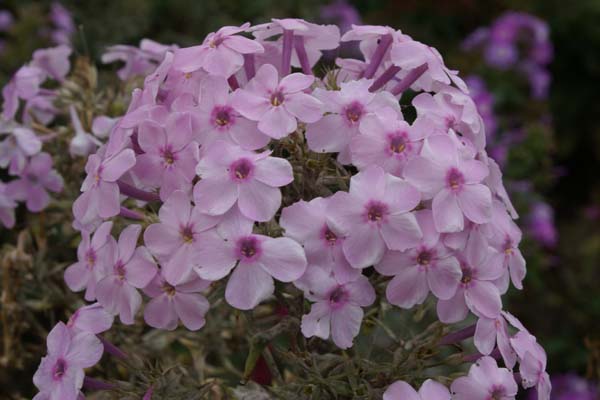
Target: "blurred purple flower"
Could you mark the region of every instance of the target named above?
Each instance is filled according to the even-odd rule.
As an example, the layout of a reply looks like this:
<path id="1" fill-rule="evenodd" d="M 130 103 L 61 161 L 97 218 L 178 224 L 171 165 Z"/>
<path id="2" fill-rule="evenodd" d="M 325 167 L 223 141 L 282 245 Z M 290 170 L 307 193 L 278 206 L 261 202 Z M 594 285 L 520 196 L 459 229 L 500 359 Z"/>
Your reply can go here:
<path id="1" fill-rule="evenodd" d="M 348 3 L 346 0 L 337 0 L 328 5 L 321 7 L 320 12 L 321 19 L 325 22 L 335 23 L 340 29 L 341 33 L 344 33 L 349 30 L 353 24 L 357 25 L 361 23 L 361 18 L 356 8 Z"/>
<path id="2" fill-rule="evenodd" d="M 14 23 L 14 18 L 12 14 L 9 11 L 5 10 L 0 10 L 0 32 L 5 32 L 9 30 L 13 25 Z"/>
<path id="3" fill-rule="evenodd" d="M 554 222 L 554 210 L 549 204 L 539 201 L 534 203 L 527 218 L 527 229 L 532 237 L 543 245 L 549 247 L 553 247 L 556 245 L 558 238 L 558 234 Z"/>
<path id="4" fill-rule="evenodd" d="M 56 44 L 70 44 L 71 40 L 71 37 L 76 30 L 75 24 L 73 20 L 72 15 L 60 2 L 53 2 L 51 6 L 50 14 L 49 16 L 52 23 L 56 28 L 51 33 L 51 39 Z"/>
<path id="5" fill-rule="evenodd" d="M 572 373 L 566 373 L 568 374 L 555 375 L 551 377 L 552 389 L 552 400 L 594 400 L 598 399 L 600 395 L 600 391 L 597 385 Z M 529 395 L 528 400 L 537 400 L 537 394 L 533 389 Z"/>
<path id="6" fill-rule="evenodd" d="M 494 112 L 494 106 L 495 100 L 493 94 L 489 91 L 485 82 L 481 77 L 474 75 L 466 77 L 465 81 L 469 87 L 470 93 L 483 120 L 488 141 L 491 141 L 494 137 L 497 127 L 497 121 Z"/>

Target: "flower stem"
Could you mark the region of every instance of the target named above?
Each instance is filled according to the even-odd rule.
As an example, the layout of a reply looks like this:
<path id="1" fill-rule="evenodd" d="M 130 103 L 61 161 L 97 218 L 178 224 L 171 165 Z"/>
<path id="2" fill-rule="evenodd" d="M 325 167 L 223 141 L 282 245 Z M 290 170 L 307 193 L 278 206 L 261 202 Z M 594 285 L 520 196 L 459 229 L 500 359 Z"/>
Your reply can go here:
<path id="1" fill-rule="evenodd" d="M 83 386 L 85 389 L 92 390 L 111 390 L 116 388 L 117 387 L 113 384 L 112 384 L 86 376 L 85 378 L 84 376 Z"/>
<path id="2" fill-rule="evenodd" d="M 441 338 L 438 344 L 441 345 L 449 345 L 454 344 L 471 337 L 475 334 L 476 325 L 474 324 L 457 331 L 449 334 Z"/>
<path id="3" fill-rule="evenodd" d="M 111 343 L 103 337 L 100 335 L 96 335 L 102 343 L 104 347 L 104 350 L 115 357 L 123 360 L 128 358 L 128 355 L 116 346 Z"/>
<path id="4" fill-rule="evenodd" d="M 244 69 L 246 76 L 247 80 L 250 81 L 255 75 L 255 55 L 253 54 L 245 54 L 243 55 L 244 59 Z"/>
<path id="5" fill-rule="evenodd" d="M 393 38 L 391 34 L 388 34 L 381 37 L 378 46 L 375 51 L 373 55 L 369 64 L 365 70 L 362 77 L 370 79 L 374 76 L 382 61 L 388 49 L 393 42 Z"/>
<path id="6" fill-rule="evenodd" d="M 294 47 L 300 63 L 303 73 L 307 75 L 312 75 L 312 71 L 304 43 L 304 38 L 301 36 L 295 36 L 294 39 Z"/>
<path id="7" fill-rule="evenodd" d="M 125 207 L 121 206 L 119 216 L 126 218 L 136 220 L 140 220 L 138 221 L 144 220 L 144 216 L 140 213 L 129 209 Z"/>
<path id="8" fill-rule="evenodd" d="M 392 65 L 377 78 L 373 83 L 369 89 L 370 92 L 374 92 L 381 88 L 393 78 L 401 69 L 399 66 Z"/>
<path id="9" fill-rule="evenodd" d="M 282 58 L 281 71 L 282 75 L 286 75 L 289 74 L 291 65 L 291 58 L 294 35 L 293 31 L 289 30 L 283 30 L 283 39 Z"/>
<path id="10" fill-rule="evenodd" d="M 418 79 L 426 72 L 428 68 L 428 64 L 423 64 L 418 67 L 410 71 L 396 86 L 392 88 L 391 93 L 394 95 L 399 95 L 407 89 Z"/>
<path id="11" fill-rule="evenodd" d="M 232 90 L 235 90 L 239 88 L 240 87 L 236 77 L 234 76 L 236 75 L 231 75 L 227 80 Z"/>
<path id="12" fill-rule="evenodd" d="M 118 186 L 121 193 L 122 194 L 135 199 L 148 202 L 155 201 L 160 201 L 160 197 L 156 194 L 151 192 L 146 192 L 122 181 L 117 181 Z"/>

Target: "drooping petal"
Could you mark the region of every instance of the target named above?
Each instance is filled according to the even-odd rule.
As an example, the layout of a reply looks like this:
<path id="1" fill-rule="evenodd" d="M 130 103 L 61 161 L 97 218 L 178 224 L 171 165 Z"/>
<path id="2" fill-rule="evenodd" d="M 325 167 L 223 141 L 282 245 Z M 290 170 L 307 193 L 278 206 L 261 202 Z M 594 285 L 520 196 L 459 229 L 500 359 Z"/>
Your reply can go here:
<path id="1" fill-rule="evenodd" d="M 350 304 L 347 305 L 332 312 L 331 317 L 331 335 L 334 342 L 339 348 L 344 349 L 352 347 L 354 338 L 358 335 L 364 313 L 361 307 Z"/>
<path id="2" fill-rule="evenodd" d="M 325 302 L 319 302 L 312 304 L 310 312 L 302 317 L 301 326 L 301 331 L 304 336 L 308 338 L 309 337 L 316 336 L 323 339 L 328 339 L 330 334 L 331 311 L 329 305 Z"/>
<path id="3" fill-rule="evenodd" d="M 457 232 L 464 230 L 464 222 L 463 213 L 460 208 L 456 197 L 453 193 L 446 189 L 442 189 L 433 199 L 432 208 L 434 221 L 436 228 L 440 233 Z"/>
<path id="4" fill-rule="evenodd" d="M 454 257 L 451 256 L 434 262 L 436 264 L 429 268 L 427 276 L 428 283 L 431 290 L 438 299 L 447 300 L 453 297 L 459 284 L 462 274 L 459 263 Z"/>
<path id="5" fill-rule="evenodd" d="M 273 278 L 261 267 L 256 264 L 239 264 L 233 271 L 226 286 L 225 297 L 228 303 L 232 306 L 241 310 L 249 310 L 255 307 L 273 293 L 274 289 Z"/>
<path id="6" fill-rule="evenodd" d="M 305 254 L 303 248 L 298 243 L 291 239 L 283 237 L 281 238 L 269 238 L 262 242 L 262 247 L 263 253 L 259 261 L 271 276 L 280 281 L 285 282 L 289 282 L 297 279 L 305 273 L 307 263 Z"/>
<path id="7" fill-rule="evenodd" d="M 478 224 L 488 223 L 491 219 L 492 213 L 492 200 L 491 193 L 488 187 L 480 184 L 475 184 L 473 185 L 464 185 L 462 189 L 457 196 L 458 203 L 465 216 L 470 220 Z"/>
<path id="8" fill-rule="evenodd" d="M 162 294 L 152 299 L 151 299 L 145 307 L 144 314 L 144 320 L 149 326 L 160 329 L 173 330 L 177 327 L 178 319 L 172 299 L 171 300 L 167 294 Z"/>
<path id="9" fill-rule="evenodd" d="M 409 309 L 417 304 L 421 304 L 426 298 L 429 292 L 427 282 L 427 278 L 425 270 L 417 266 L 402 268 L 402 270 L 388 283 L 386 290 L 386 297 L 390 303 L 402 308 Z"/>
<path id="10" fill-rule="evenodd" d="M 195 293 L 185 294 L 187 293 L 177 293 L 174 297 L 174 303 L 176 312 L 186 328 L 192 331 L 198 330 L 204 326 L 205 322 L 204 316 L 208 310 L 210 306 L 207 300 L 202 295 Z"/>
<path id="11" fill-rule="evenodd" d="M 258 181 L 250 181 L 239 186 L 239 192 L 238 207 L 243 215 L 253 220 L 263 222 L 270 220 L 274 216 L 281 204 L 281 193 L 279 188 L 272 187 Z"/>
<path id="12" fill-rule="evenodd" d="M 407 383 L 403 381 L 396 381 L 391 385 L 387 388 L 383 395 L 383 400 L 421 400 L 425 398 L 420 397 L 418 393 Z M 435 400 L 432 397 L 431 400 Z M 431 398 L 427 398 L 428 400 Z"/>
<path id="13" fill-rule="evenodd" d="M 343 247 L 344 254 L 352 267 L 362 269 L 378 263 L 384 255 L 386 247 L 384 240 L 381 237 L 378 230 L 373 225 L 364 225 L 356 228 L 344 242 Z"/>

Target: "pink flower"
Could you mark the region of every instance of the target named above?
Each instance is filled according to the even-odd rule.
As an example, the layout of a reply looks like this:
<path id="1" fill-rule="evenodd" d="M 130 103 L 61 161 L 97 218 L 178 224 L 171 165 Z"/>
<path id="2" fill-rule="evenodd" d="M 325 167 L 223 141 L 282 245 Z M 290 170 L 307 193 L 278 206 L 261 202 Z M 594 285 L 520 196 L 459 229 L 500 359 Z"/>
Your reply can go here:
<path id="1" fill-rule="evenodd" d="M 522 325 L 520 321 L 508 312 L 502 311 L 498 317 L 492 319 L 484 317 L 480 317 L 477 322 L 474 338 L 474 343 L 479 352 L 485 355 L 491 354 L 496 344 L 501 354 L 505 364 L 508 368 L 512 369 L 516 363 L 517 359 L 517 355 L 511 344 L 508 328 L 508 324 L 521 331 L 527 332 L 526 328 Z"/>
<path id="2" fill-rule="evenodd" d="M 427 379 L 422 385 L 418 392 L 407 383 L 403 381 L 396 381 L 386 389 L 383 395 L 383 400 L 450 400 L 450 393 L 445 386 L 431 379 Z"/>
<path id="3" fill-rule="evenodd" d="M 112 154 L 106 154 L 102 151 L 90 156 L 85 168 L 87 175 L 81 187 L 82 193 L 73 204 L 73 212 L 77 220 L 84 224 L 94 219 L 98 216 L 102 218 L 109 218 L 118 214 L 120 210 L 119 188 L 116 182 L 121 176 L 134 166 L 136 161 L 134 152 L 130 149 L 124 149 Z"/>
<path id="4" fill-rule="evenodd" d="M 0 221 L 4 226 L 5 228 L 10 229 L 15 225 L 15 219 L 14 210 L 17 206 L 17 204 L 10 194 L 9 196 L 6 192 L 7 187 L 4 183 L 0 182 Z"/>
<path id="5" fill-rule="evenodd" d="M 144 288 L 144 292 L 153 299 L 145 306 L 144 315 L 144 319 L 148 325 L 160 329 L 173 330 L 177 327 L 179 318 L 186 328 L 192 331 L 200 329 L 205 323 L 204 316 L 209 308 L 209 304 L 205 297 L 198 293 L 208 288 L 211 282 L 200 279 L 194 276 L 189 280 L 179 285 L 174 286 L 170 284 L 158 273 L 150 284 Z"/>
<path id="6" fill-rule="evenodd" d="M 303 245 L 309 265 L 318 265 L 333 272 L 337 280 L 341 282 L 352 280 L 359 275 L 360 271 L 351 267 L 343 252 L 343 245 L 345 237 L 332 221 L 327 210 L 332 198 L 322 198 L 318 197 L 308 202 L 301 200 L 282 210 L 279 225 L 285 229 L 285 235 Z"/>
<path id="7" fill-rule="evenodd" d="M 258 129 L 265 134 L 276 139 L 283 138 L 297 129 L 297 118 L 301 121 L 307 123 L 313 123 L 321 118 L 323 113 L 321 101 L 304 92 L 314 83 L 314 77 L 299 73 L 295 73 L 285 76 L 280 82 L 277 70 L 271 64 L 264 64 L 257 72 L 255 77 L 248 83 L 244 89 L 240 89 L 233 93 L 232 107 L 245 117 L 253 121 L 258 121 Z"/>
<path id="8" fill-rule="evenodd" d="M 513 376 L 512 372 L 505 368 L 499 368 L 496 362 L 493 358 L 485 356 L 479 359 L 476 363 L 471 366 L 468 376 L 456 379 L 451 385 L 452 399 L 461 400 L 486 400 L 490 399 L 509 400 L 514 400 L 518 390 L 518 388 Z"/>
<path id="9" fill-rule="evenodd" d="M 99 339 L 93 334 L 86 332 L 79 332 L 74 334 L 61 321 L 52 329 L 47 338 L 47 356 L 43 357 L 39 367 L 33 378 L 33 382 L 43 395 L 50 399 L 77 400 L 84 378 L 84 368 L 88 368 L 96 364 L 101 358 L 103 351 L 103 347 Z"/>
<path id="10" fill-rule="evenodd" d="M 121 80 L 125 81 L 137 76 L 143 76 L 153 71 L 156 67 L 164 58 L 165 54 L 169 51 L 175 51 L 178 47 L 174 45 L 164 45 L 149 39 L 142 39 L 140 43 L 139 47 L 124 45 L 117 45 L 108 47 L 102 55 L 101 61 L 105 64 L 113 63 L 117 61 L 121 61 L 125 64 L 116 73 Z"/>
<path id="11" fill-rule="evenodd" d="M 189 72 L 193 72 L 201 68 L 212 75 L 228 78 L 236 72 L 242 67 L 244 61 L 243 54 L 249 54 L 260 53 L 264 51 L 263 47 L 258 42 L 235 34 L 246 31 L 251 24 L 247 23 L 239 27 L 229 26 L 223 27 L 216 32 L 211 33 L 207 36 L 202 45 L 179 49 L 175 51 L 174 66 L 179 70 L 185 73 Z"/>
<path id="12" fill-rule="evenodd" d="M 488 230 L 486 236 L 489 242 L 497 251 L 494 255 L 495 259 L 492 263 L 503 265 L 505 272 L 499 281 L 499 288 L 503 294 L 508 288 L 508 284 L 509 276 L 515 288 L 522 289 L 522 282 L 526 273 L 526 262 L 521 252 L 518 247 L 522 237 L 521 231 L 508 214 L 505 206 L 498 200 L 494 200 L 493 205 L 491 222 L 485 225 Z"/>
<path id="13" fill-rule="evenodd" d="M 71 122 L 75 132 L 75 136 L 71 140 L 69 147 L 69 151 L 72 156 L 82 156 L 86 157 L 95 151 L 97 147 L 102 144 L 99 140 L 89 133 L 84 130 L 76 110 L 72 104 L 69 109 Z"/>
<path id="14" fill-rule="evenodd" d="M 281 158 L 269 157 L 270 151 L 259 153 L 244 150 L 230 143 L 223 141 L 217 141 L 206 150 L 195 171 L 202 179 L 194 186 L 194 199 L 200 211 L 212 215 L 223 215 L 236 204 L 242 214 L 248 218 L 258 221 L 267 221 L 273 218 L 281 203 L 281 193 L 279 188 L 293 182 L 293 173 L 291 165 L 287 160 Z"/>
<path id="15" fill-rule="evenodd" d="M 66 325 L 73 332 L 88 332 L 94 334 L 98 334 L 110 329 L 113 323 L 114 317 L 110 314 L 98 303 L 91 304 L 81 307 L 70 317 Z"/>
<path id="16" fill-rule="evenodd" d="M 349 146 L 352 138 L 359 134 L 359 129 L 366 116 L 380 111 L 388 107 L 399 115 L 400 111 L 397 100 L 388 92 L 372 93 L 368 90 L 372 83 L 369 79 L 340 83 L 340 91 L 330 91 L 316 88 L 313 95 L 324 103 L 323 111 L 329 113 L 318 121 L 307 126 L 306 137 L 309 148 L 316 152 L 339 152 L 340 162 L 350 163 L 350 150 Z"/>
<path id="17" fill-rule="evenodd" d="M 28 158 L 40 152 L 42 147 L 41 141 L 30 128 L 19 125 L 11 121 L 12 122 L 0 122 L 0 133 L 9 133 L 9 136 L 4 139 L 0 144 L 0 167 L 4 168 L 8 167 L 10 174 L 15 175 L 19 174 L 26 165 Z"/>
<path id="18" fill-rule="evenodd" d="M 458 261 L 439 239 L 439 233 L 435 230 L 431 210 L 423 210 L 414 212 L 423 235 L 419 245 L 405 252 L 391 251 L 387 252 L 379 263 L 374 266 L 381 275 L 390 275 L 395 277 L 389 282 L 386 292 L 387 299 L 393 304 L 403 308 L 411 308 L 415 305 L 423 303 L 431 290 L 438 299 L 448 300 L 454 296 L 462 275 Z"/>
<path id="19" fill-rule="evenodd" d="M 130 225 L 121 232 L 118 243 L 111 237 L 107 246 L 110 246 L 108 250 L 109 260 L 104 277 L 98 282 L 96 292 L 98 301 L 106 310 L 114 315 L 118 314 L 122 323 L 127 324 L 133 324 L 135 315 L 141 306 L 142 298 L 137 290 L 145 287 L 154 277 L 157 271 L 156 265 L 147 249 L 143 247 L 135 247 L 141 231 L 141 225 Z"/>
<path id="20" fill-rule="evenodd" d="M 233 269 L 225 290 L 225 298 L 229 304 L 236 308 L 244 310 L 250 310 L 274 293 L 274 287 L 273 278 L 283 282 L 292 282 L 304 274 L 307 264 L 306 257 L 301 246 L 293 240 L 285 237 L 274 238 L 252 233 L 253 222 L 245 218 L 234 209 L 218 227 L 219 233 L 224 240 L 225 250 L 215 247 L 207 250 L 203 255 L 203 260 L 200 266 L 195 269 L 197 274 L 203 279 L 216 280 L 223 278 Z M 227 265 L 226 268 L 219 264 Z"/>
<path id="21" fill-rule="evenodd" d="M 481 183 L 488 174 L 488 167 L 481 161 L 461 158 L 454 142 L 448 135 L 435 135 L 428 137 L 425 141 L 421 155 L 411 159 L 405 167 L 404 174 L 406 180 L 417 187 L 424 195 L 426 199 L 433 198 L 432 209 L 436 229 L 440 232 L 456 232 L 464 230 L 464 222 L 463 215 L 469 220 L 478 224 L 482 224 L 490 221 L 492 209 L 491 193 L 488 187 Z"/>
<path id="22" fill-rule="evenodd" d="M 503 272 L 502 265 L 495 265 L 490 262 L 494 249 L 489 247 L 484 237 L 477 232 L 473 232 L 469 237 L 466 248 L 461 254 L 457 255 L 462 273 L 461 281 L 455 295 L 451 299 L 438 301 L 437 310 L 440 320 L 445 323 L 453 323 L 463 320 L 467 315 L 469 309 L 476 315 L 494 319 L 500 315 L 502 304 L 499 292 L 493 281 L 499 278 Z"/>
<path id="23" fill-rule="evenodd" d="M 248 150 L 255 150 L 263 147 L 269 142 L 270 138 L 257 130 L 256 123 L 245 118 L 234 110 L 231 97 L 229 93 L 229 86 L 225 79 L 214 77 L 209 78 L 204 83 L 197 114 L 200 128 L 198 139 L 201 145 L 205 147 L 209 146 L 215 141 L 219 139 L 227 139 Z"/>
<path id="24" fill-rule="evenodd" d="M 328 339 L 330 335 L 337 347 L 344 349 L 352 347 L 354 338 L 358 335 L 363 317 L 363 308 L 371 305 L 375 300 L 376 296 L 373 288 L 365 276 L 359 275 L 355 280 L 344 283 L 340 282 L 326 270 L 314 265 L 314 267 L 309 268 L 304 279 L 306 285 L 305 296 L 313 302 L 310 313 L 302 316 L 301 330 L 305 337 L 317 336 L 323 339 Z"/>
<path id="25" fill-rule="evenodd" d="M 172 285 L 177 285 L 189 279 L 192 269 L 198 262 L 203 260 L 202 253 L 210 248 L 222 249 L 221 240 L 213 229 L 219 221 L 219 218 L 202 214 L 198 206 L 192 207 L 189 196 L 181 191 L 174 191 L 159 210 L 160 223 L 149 225 L 144 234 L 144 241 L 149 250 L 156 256 L 163 268 L 162 273 L 165 279 Z"/>
<path id="26" fill-rule="evenodd" d="M 422 139 L 428 134 L 427 127 L 416 123 L 412 126 L 399 118 L 397 113 L 388 108 L 382 111 L 377 115 L 366 115 L 359 129 L 361 134 L 353 137 L 350 143 L 350 149 L 352 164 L 356 165 L 359 169 L 363 169 L 370 165 L 379 165 L 387 172 L 401 177 L 403 169 L 408 159 L 419 153 L 422 145 Z"/>
<path id="27" fill-rule="evenodd" d="M 151 121 L 145 121 L 138 128 L 137 140 L 144 153 L 137 157 L 134 173 L 144 184 L 154 188 L 160 188 L 160 198 L 164 201 L 176 190 L 190 190 L 192 181 L 195 176 L 194 170 L 199 158 L 199 151 L 197 143 L 192 140 L 193 135 L 192 118 L 189 113 L 172 113 L 167 120 L 164 127 Z"/>
<path id="28" fill-rule="evenodd" d="M 52 167 L 53 162 L 51 156 L 47 153 L 38 153 L 31 158 L 28 163 L 19 174 L 20 179 L 9 182 L 6 189 L 7 194 L 16 200 L 21 200 L 26 201 L 27 209 L 32 212 L 38 212 L 44 209 L 50 203 L 50 198 L 47 191 L 58 193 L 63 190 L 63 179 Z"/>
<path id="29" fill-rule="evenodd" d="M 104 222 L 96 231 L 91 240 L 88 232 L 82 232 L 82 240 L 79 245 L 77 250 L 78 262 L 71 265 L 65 271 L 64 279 L 70 289 L 77 292 L 86 289 L 85 298 L 88 302 L 96 299 L 96 286 L 98 281 L 102 278 L 104 273 L 103 269 L 111 256 L 107 253 L 113 250 L 110 246 L 106 246 L 110 237 L 113 222 Z"/>
<path id="30" fill-rule="evenodd" d="M 512 346 L 517 354 L 519 361 L 519 372 L 521 376 L 523 388 L 529 388 L 535 386 L 538 394 L 538 400 L 549 400 L 550 396 L 551 388 L 550 378 L 546 370 L 547 357 L 545 351 L 537 342 L 534 336 L 525 331 L 519 331 L 510 341 Z"/>
<path id="31" fill-rule="evenodd" d="M 30 65 L 42 69 L 48 76 L 57 81 L 62 82 L 70 69 L 69 57 L 73 50 L 68 46 L 64 45 L 60 45 L 56 47 L 36 50 L 33 54 L 33 59 Z"/>
<path id="32" fill-rule="evenodd" d="M 420 194 L 415 188 L 401 179 L 385 173 L 379 166 L 371 166 L 351 178 L 350 192 L 337 192 L 332 199 L 328 210 L 334 223 L 346 238 L 343 244 L 343 252 L 347 259 L 354 268 L 364 268 L 378 263 L 387 249 L 392 250 L 405 250 L 416 245 L 423 236 L 415 217 L 411 212 L 420 202 Z"/>

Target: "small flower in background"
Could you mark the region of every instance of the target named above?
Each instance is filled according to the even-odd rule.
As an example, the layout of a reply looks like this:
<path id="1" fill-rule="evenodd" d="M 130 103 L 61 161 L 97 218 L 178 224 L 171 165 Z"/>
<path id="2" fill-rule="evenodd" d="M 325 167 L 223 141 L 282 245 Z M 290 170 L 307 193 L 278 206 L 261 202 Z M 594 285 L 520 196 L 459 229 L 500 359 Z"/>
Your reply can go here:
<path id="1" fill-rule="evenodd" d="M 532 237 L 543 245 L 551 248 L 557 245 L 558 237 L 558 232 L 554 223 L 554 210 L 550 205 L 542 201 L 538 201 L 533 204 L 527 217 L 526 227 L 528 232 Z"/>
<path id="2" fill-rule="evenodd" d="M 14 23 L 14 18 L 11 12 L 10 12 L 6 10 L 0 10 L 0 32 L 6 32 L 10 30 Z"/>
<path id="3" fill-rule="evenodd" d="M 49 18 L 55 28 L 50 33 L 52 41 L 56 44 L 61 44 L 70 45 L 72 36 L 76 30 L 72 15 L 60 2 L 52 2 Z"/>
<path id="4" fill-rule="evenodd" d="M 597 400 L 600 395 L 600 388 L 598 385 L 579 376 L 574 373 L 553 375 L 551 378 L 552 386 L 552 400 Z M 531 390 L 528 397 L 528 400 L 537 400 L 537 393 L 535 390 Z"/>
<path id="5" fill-rule="evenodd" d="M 359 25 L 361 21 L 360 15 L 357 9 L 345 0 L 337 0 L 326 6 L 322 6 L 320 10 L 320 16 L 323 22 L 332 23 L 336 24 L 339 27 L 342 34 L 351 29 L 352 25 Z"/>

